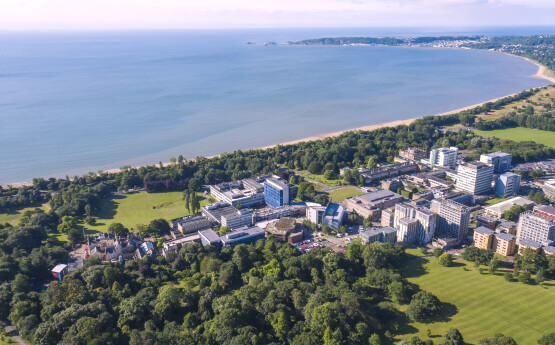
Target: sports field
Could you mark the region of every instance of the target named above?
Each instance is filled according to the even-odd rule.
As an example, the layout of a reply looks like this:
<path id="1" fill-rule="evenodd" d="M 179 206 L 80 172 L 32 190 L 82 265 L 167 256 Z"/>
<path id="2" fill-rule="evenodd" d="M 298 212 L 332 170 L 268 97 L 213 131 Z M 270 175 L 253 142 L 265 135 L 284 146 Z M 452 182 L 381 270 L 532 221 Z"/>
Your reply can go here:
<path id="1" fill-rule="evenodd" d="M 488 131 L 474 130 L 475 133 L 481 136 L 490 137 L 494 137 L 502 139 L 509 139 L 515 141 L 533 141 L 540 144 L 543 144 L 550 147 L 555 148 L 555 132 L 531 129 L 531 128 L 518 127 L 514 128 L 510 128 L 497 130 Z"/>
<path id="2" fill-rule="evenodd" d="M 169 220 L 189 215 L 190 214 L 185 207 L 185 203 L 182 199 L 182 192 L 153 193 L 147 193 L 143 191 L 131 194 L 118 195 L 106 201 L 102 204 L 96 226 L 84 225 L 88 231 L 98 231 L 105 232 L 111 223 L 119 222 L 129 229 L 133 228 L 136 229 L 136 224 L 147 224 L 152 220 L 159 218 Z M 202 199 L 201 206 L 208 204 L 208 200 Z"/>
<path id="3" fill-rule="evenodd" d="M 425 332 L 430 329 L 435 343 L 451 327 L 459 329 L 467 344 L 476 344 L 479 339 L 492 336 L 499 332 L 514 338 L 519 345 L 536 344 L 541 335 L 555 331 L 555 281 L 544 282 L 544 286 L 536 285 L 528 285 L 518 282 L 507 282 L 503 276 L 503 272 L 497 272 L 494 276 L 488 273 L 480 274 L 474 264 L 461 260 L 455 260 L 454 267 L 444 267 L 439 265 L 435 258 L 430 259 L 419 259 L 409 262 L 403 271 L 403 275 L 412 283 L 419 285 L 421 289 L 431 292 L 445 303 L 443 314 L 437 321 L 429 324 L 415 323 L 409 324 L 405 333 L 406 339 L 417 333 L 421 339 L 428 339 Z M 466 266 L 468 271 L 463 270 Z"/>

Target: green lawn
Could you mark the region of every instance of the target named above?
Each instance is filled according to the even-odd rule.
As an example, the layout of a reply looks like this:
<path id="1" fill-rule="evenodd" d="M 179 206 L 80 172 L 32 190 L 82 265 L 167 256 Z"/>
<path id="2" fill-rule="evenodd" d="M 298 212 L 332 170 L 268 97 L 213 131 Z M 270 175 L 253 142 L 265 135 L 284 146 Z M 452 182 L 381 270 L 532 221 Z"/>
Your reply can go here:
<path id="1" fill-rule="evenodd" d="M 31 211 L 38 207 L 46 211 L 45 206 L 46 204 L 43 205 L 37 205 L 35 206 L 12 210 L 6 213 L 0 213 L 0 224 L 9 223 L 13 225 L 16 225 L 19 221 L 19 219 L 23 216 L 24 212 L 29 211 Z"/>
<path id="2" fill-rule="evenodd" d="M 118 222 L 129 228 L 136 228 L 136 224 L 148 224 L 152 219 L 162 218 L 168 220 L 189 215 L 185 207 L 181 192 L 153 193 L 141 192 L 117 196 L 105 201 L 102 205 L 96 226 L 85 225 L 87 232 L 106 232 L 110 224 Z M 208 204 L 208 200 L 202 199 L 201 206 Z"/>
<path id="3" fill-rule="evenodd" d="M 347 198 L 364 194 L 364 192 L 363 192 L 357 188 L 353 187 L 346 187 L 344 188 L 338 189 L 331 192 L 329 192 L 330 197 L 333 201 L 334 202 L 340 202 L 346 199 Z"/>
<path id="4" fill-rule="evenodd" d="M 484 203 L 488 206 L 490 206 L 504 201 L 508 199 L 509 198 L 495 198 L 488 200 Z"/>
<path id="5" fill-rule="evenodd" d="M 439 265 L 435 259 L 422 259 L 409 262 L 402 273 L 412 283 L 419 285 L 421 289 L 431 292 L 445 304 L 442 317 L 436 322 L 426 324 L 412 323 L 407 327 L 403 327 L 404 334 L 398 338 L 409 337 L 417 333 L 423 339 L 427 339 L 426 330 L 430 328 L 433 336 L 444 335 L 451 326 L 460 330 L 467 344 L 476 344 L 479 339 L 492 336 L 496 333 L 501 332 L 514 338 L 519 345 L 535 344 L 541 336 L 555 330 L 555 322 L 553 318 L 555 307 L 555 283 L 551 281 L 543 284 L 545 286 L 523 284 L 519 282 L 508 282 L 502 277 L 503 272 L 499 272 L 494 275 L 488 273 L 480 274 L 473 264 L 460 260 L 455 260 L 454 267 L 444 267 Z M 470 271 L 463 271 L 465 265 Z M 439 336 L 433 342 L 438 342 Z"/>
<path id="6" fill-rule="evenodd" d="M 334 187 L 337 186 L 341 186 L 343 182 L 343 180 L 339 178 L 334 180 L 329 180 L 325 178 L 323 174 L 312 174 L 306 171 L 304 171 L 301 175 L 310 179 L 328 186 Z"/>
<path id="7" fill-rule="evenodd" d="M 533 141 L 540 144 L 543 144 L 550 147 L 555 148 L 555 133 L 550 131 L 536 130 L 528 128 L 520 127 L 512 128 L 488 131 L 474 130 L 475 133 L 481 136 L 492 137 L 496 137 L 502 139 L 508 139 L 516 141 Z"/>

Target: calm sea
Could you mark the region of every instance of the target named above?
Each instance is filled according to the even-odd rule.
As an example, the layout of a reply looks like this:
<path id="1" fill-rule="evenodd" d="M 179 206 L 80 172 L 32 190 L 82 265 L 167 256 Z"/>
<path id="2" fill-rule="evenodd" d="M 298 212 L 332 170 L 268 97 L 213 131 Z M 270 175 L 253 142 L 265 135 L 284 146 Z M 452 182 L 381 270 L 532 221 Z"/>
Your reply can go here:
<path id="1" fill-rule="evenodd" d="M 0 33 L 0 183 L 23 182 L 37 176 L 63 176 L 130 165 L 153 164 L 182 154 L 187 158 L 258 147 L 335 131 L 447 111 L 549 83 L 532 77 L 538 68 L 516 57 L 485 51 L 381 47 L 329 47 L 263 46 L 268 41 L 281 42 L 334 35 L 384 35 L 399 36 L 451 34 L 521 34 L 554 33 L 555 28 L 475 29 L 355 29 L 192 31 L 52 33 Z M 247 45 L 247 40 L 258 44 Z"/>

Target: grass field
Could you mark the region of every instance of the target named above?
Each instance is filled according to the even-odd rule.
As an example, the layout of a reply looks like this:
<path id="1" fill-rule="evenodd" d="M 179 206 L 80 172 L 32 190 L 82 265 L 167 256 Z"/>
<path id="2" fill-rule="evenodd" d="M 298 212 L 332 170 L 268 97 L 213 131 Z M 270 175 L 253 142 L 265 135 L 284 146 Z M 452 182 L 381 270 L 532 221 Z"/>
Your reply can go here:
<path id="1" fill-rule="evenodd" d="M 38 207 L 44 210 L 46 210 L 46 206 L 49 206 L 46 204 L 42 204 L 44 205 L 39 205 L 13 210 L 7 213 L 0 213 L 0 224 L 9 223 L 13 225 L 16 225 L 19 221 L 19 220 L 23 215 L 26 211 L 31 211 Z"/>
<path id="2" fill-rule="evenodd" d="M 550 131 L 536 130 L 528 128 L 520 127 L 510 128 L 497 130 L 487 131 L 475 130 L 474 132 L 480 136 L 491 137 L 496 137 L 502 139 L 509 139 L 515 141 L 533 141 L 540 144 L 543 144 L 550 147 L 555 148 L 555 133 Z"/>
<path id="3" fill-rule="evenodd" d="M 152 219 L 162 218 L 168 220 L 189 215 L 185 207 L 181 192 L 152 193 L 142 192 L 116 196 L 104 202 L 101 207 L 100 213 L 95 226 L 85 225 L 87 232 L 106 232 L 110 224 L 117 222 L 121 223 L 128 228 L 136 228 L 136 224 L 148 224 Z M 202 199 L 201 206 L 208 204 L 208 200 Z"/>
<path id="4" fill-rule="evenodd" d="M 326 179 L 323 174 L 312 174 L 306 171 L 304 171 L 301 175 L 315 181 L 331 187 L 340 186 L 342 185 L 343 181 L 342 179 L 330 180 Z"/>
<path id="5" fill-rule="evenodd" d="M 495 198 L 485 201 L 485 204 L 488 206 L 490 206 L 504 201 L 508 199 L 509 198 Z"/>
<path id="6" fill-rule="evenodd" d="M 333 202 L 340 202 L 346 199 L 347 198 L 364 194 L 364 192 L 363 192 L 357 188 L 353 187 L 347 187 L 329 192 L 329 194 Z"/>
<path id="7" fill-rule="evenodd" d="M 541 336 L 555 330 L 555 322 L 553 318 L 555 307 L 555 282 L 544 282 L 544 286 L 523 284 L 519 282 L 507 282 L 503 277 L 503 272 L 499 272 L 494 275 L 488 273 L 480 274 L 473 264 L 460 260 L 455 260 L 454 267 L 444 267 L 439 265 L 435 259 L 422 259 L 409 262 L 402 273 L 412 283 L 419 285 L 421 289 L 431 292 L 444 303 L 443 314 L 436 322 L 425 324 L 412 322 L 404 331 L 404 337 L 408 338 L 417 333 L 421 339 L 427 339 L 426 330 L 430 328 L 435 343 L 451 326 L 460 330 L 467 344 L 476 344 L 479 339 L 492 336 L 499 332 L 514 338 L 519 345 L 535 344 Z M 467 267 L 469 271 L 465 271 L 462 267 Z"/>

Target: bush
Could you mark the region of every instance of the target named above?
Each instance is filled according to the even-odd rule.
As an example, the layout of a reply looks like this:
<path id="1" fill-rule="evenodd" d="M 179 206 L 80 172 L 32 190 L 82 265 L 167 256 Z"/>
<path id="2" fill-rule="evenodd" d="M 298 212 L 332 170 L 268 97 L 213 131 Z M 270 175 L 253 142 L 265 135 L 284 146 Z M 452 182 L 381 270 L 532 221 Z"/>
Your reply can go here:
<path id="1" fill-rule="evenodd" d="M 529 284 L 531 280 L 531 275 L 530 273 L 525 271 L 519 274 L 518 277 L 519 282 L 527 284 Z"/>
<path id="2" fill-rule="evenodd" d="M 513 277 L 511 273 L 509 272 L 505 272 L 504 275 L 503 274 L 505 280 L 509 282 L 512 282 L 513 281 Z"/>
<path id="3" fill-rule="evenodd" d="M 439 248 L 435 248 L 433 253 L 436 258 L 439 258 L 443 253 L 443 249 Z"/>

